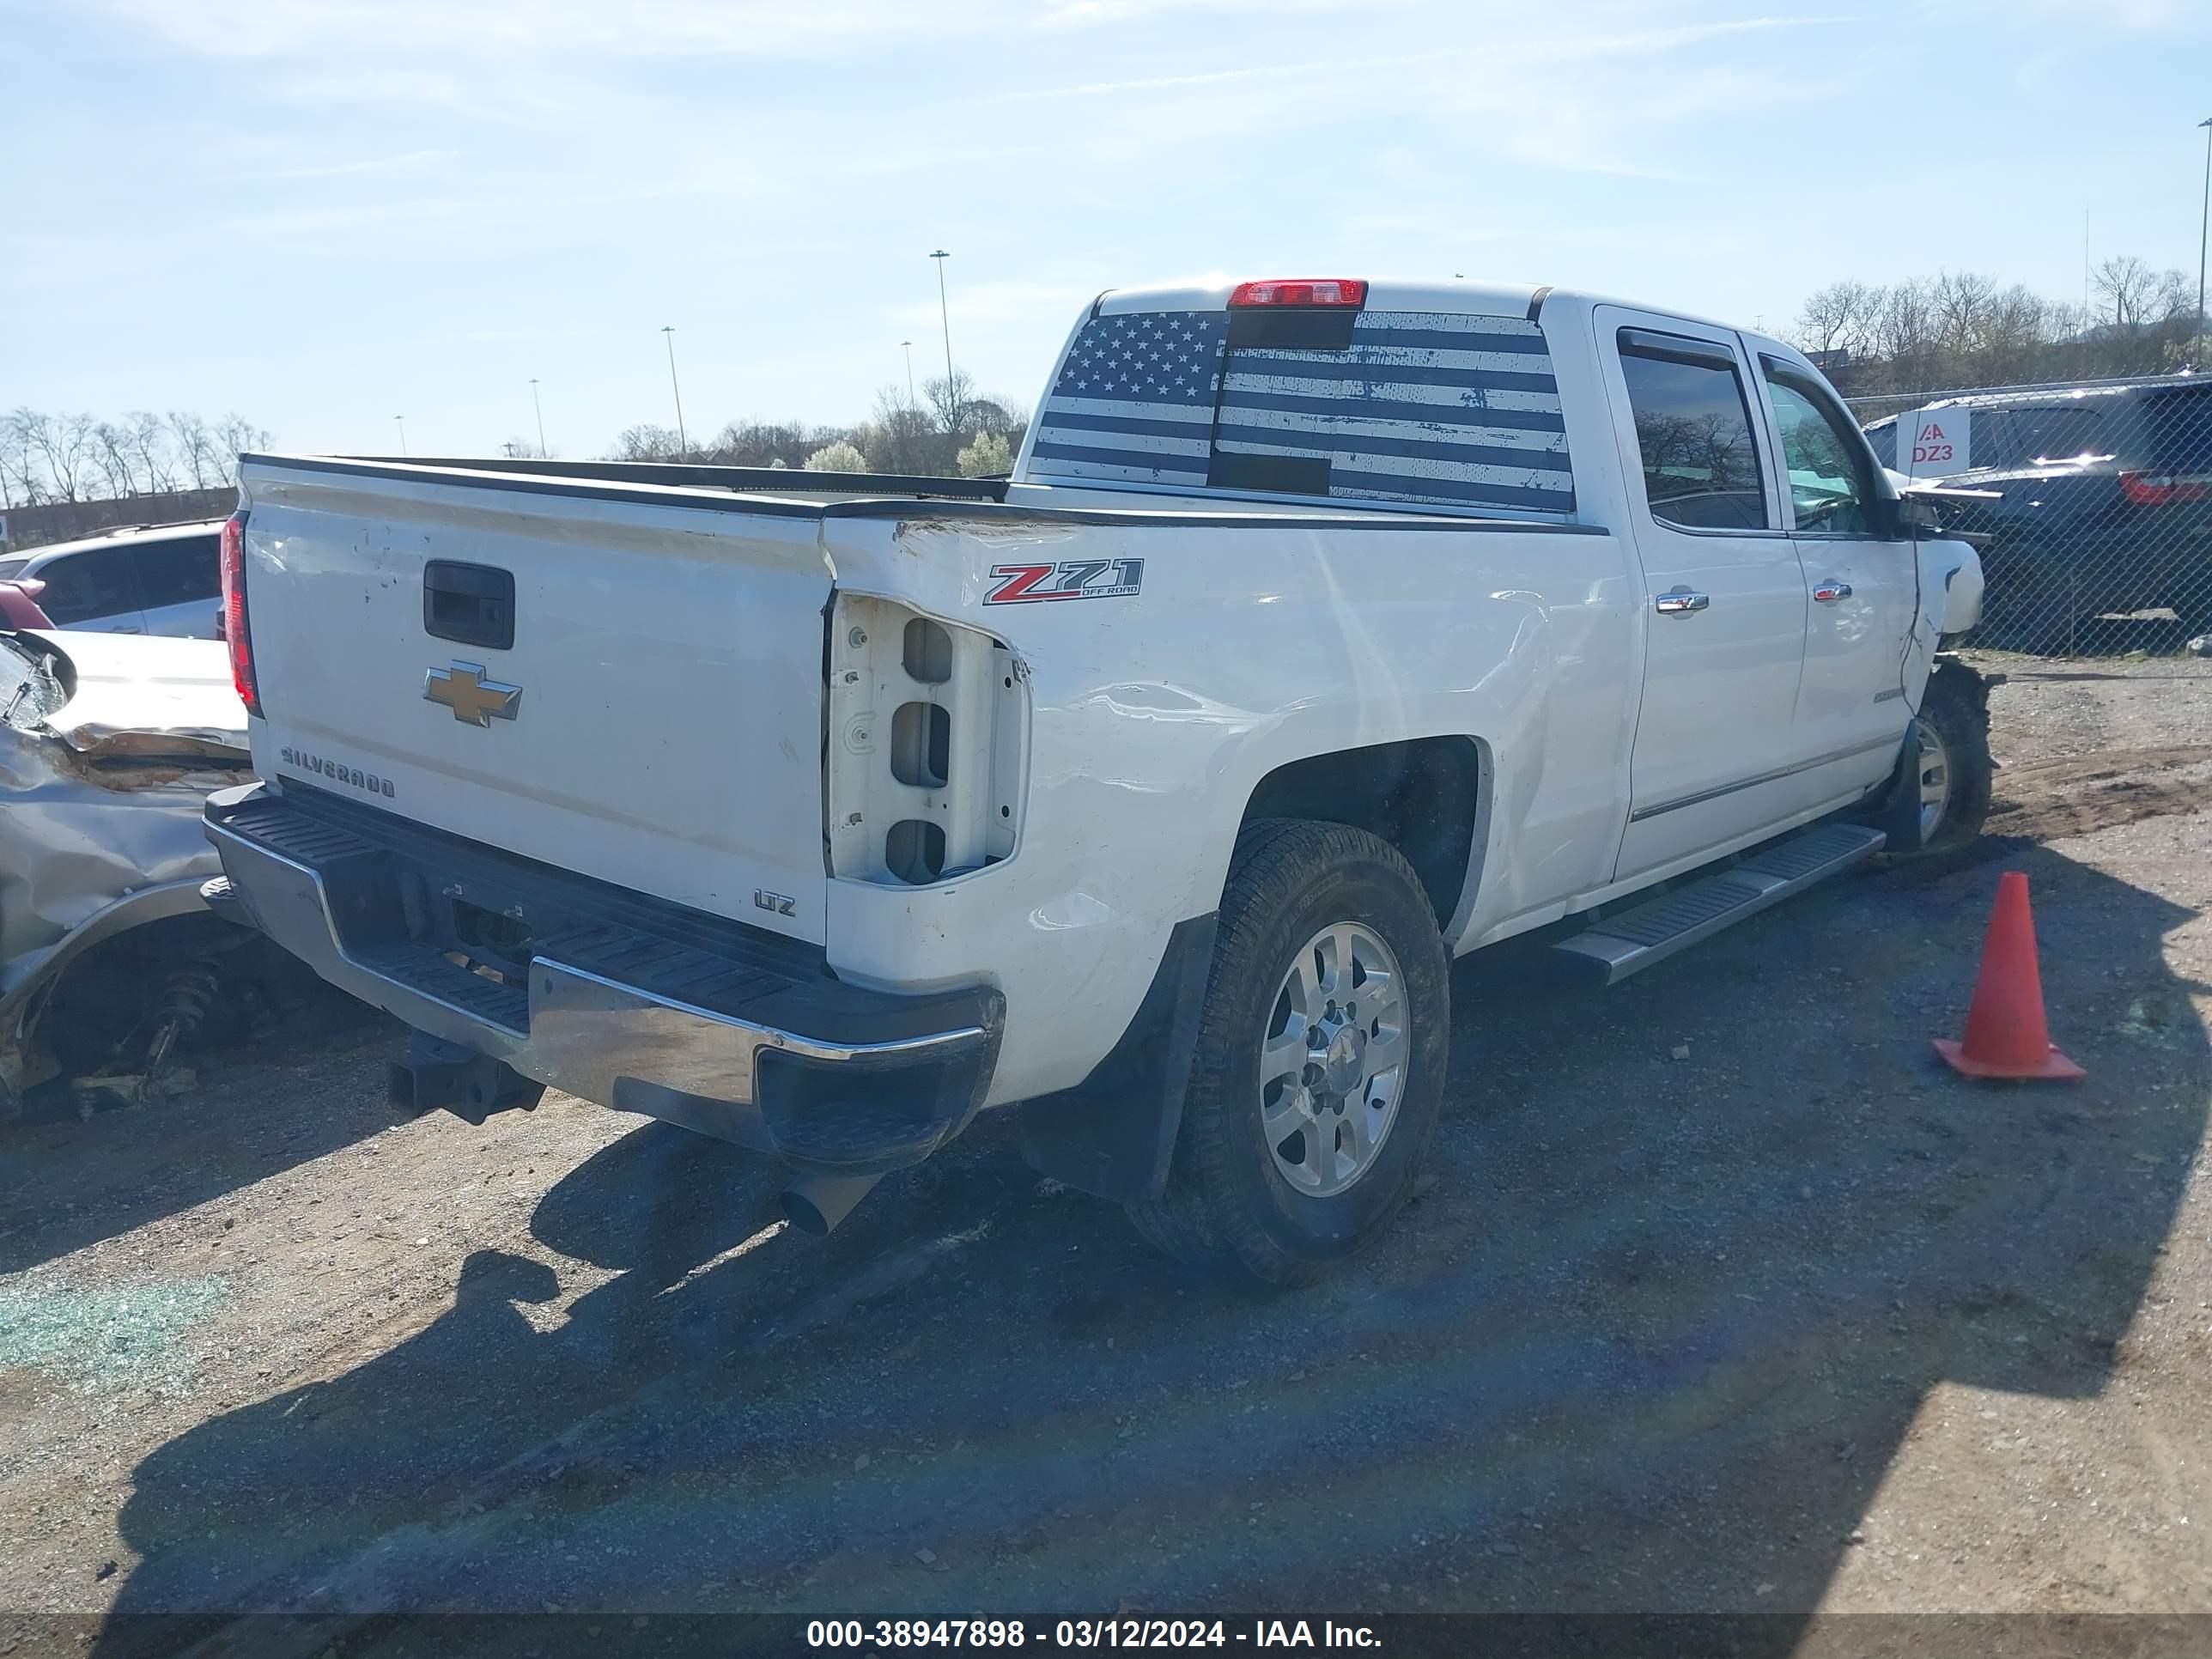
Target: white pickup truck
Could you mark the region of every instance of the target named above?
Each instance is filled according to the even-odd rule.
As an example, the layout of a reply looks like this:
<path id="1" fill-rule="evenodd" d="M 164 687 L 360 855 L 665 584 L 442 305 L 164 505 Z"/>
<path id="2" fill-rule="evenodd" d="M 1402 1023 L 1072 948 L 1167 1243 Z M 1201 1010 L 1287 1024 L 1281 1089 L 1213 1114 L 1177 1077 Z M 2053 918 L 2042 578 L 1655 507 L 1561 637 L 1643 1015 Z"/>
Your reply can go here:
<path id="1" fill-rule="evenodd" d="M 1786 344 L 1739 329 L 1557 289 L 1339 279 L 1107 292 L 1077 322 L 1009 481 L 891 478 L 672 465 L 250 456 L 224 548 L 226 624 L 261 782 L 214 796 L 205 815 L 226 872 L 209 898 L 418 1032 L 392 1083 L 400 1102 L 482 1117 L 554 1087 L 784 1157 L 793 1221 L 825 1231 L 884 1172 L 923 1160 L 987 1109 L 1017 1108 L 1024 1153 L 1043 1172 L 1126 1204 L 1147 1235 L 1183 1255 L 1278 1283 L 1302 1279 L 1376 1233 L 1406 1197 L 1441 1106 L 1454 955 L 1550 928 L 1561 961 L 1607 981 L 1868 855 L 1972 836 L 1989 799 L 1984 689 L 1937 646 L 1975 620 L 1982 576 L 1972 548 L 1927 534 L 1816 370 Z"/>

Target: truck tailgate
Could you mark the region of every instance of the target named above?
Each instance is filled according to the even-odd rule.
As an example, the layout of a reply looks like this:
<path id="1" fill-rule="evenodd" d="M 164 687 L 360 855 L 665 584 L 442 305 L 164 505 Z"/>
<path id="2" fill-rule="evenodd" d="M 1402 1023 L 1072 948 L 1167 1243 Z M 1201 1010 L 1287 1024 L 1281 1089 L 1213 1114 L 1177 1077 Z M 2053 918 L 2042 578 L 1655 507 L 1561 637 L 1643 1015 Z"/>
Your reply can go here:
<path id="1" fill-rule="evenodd" d="M 602 490 L 254 458 L 242 470 L 249 629 L 265 720 L 253 744 L 260 774 L 286 787 L 311 786 L 531 859 L 818 943 L 823 939 L 825 876 L 821 793 L 823 614 L 832 586 L 817 515 L 791 503 L 749 503 L 670 489 Z"/>

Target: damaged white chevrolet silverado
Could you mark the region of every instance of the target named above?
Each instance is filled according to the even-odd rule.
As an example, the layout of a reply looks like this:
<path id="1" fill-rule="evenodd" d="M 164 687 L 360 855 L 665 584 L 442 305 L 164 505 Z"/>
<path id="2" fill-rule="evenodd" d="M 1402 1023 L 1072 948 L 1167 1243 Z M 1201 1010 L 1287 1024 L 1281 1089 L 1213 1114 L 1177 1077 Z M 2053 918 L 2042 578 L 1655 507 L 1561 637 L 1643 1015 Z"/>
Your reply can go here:
<path id="1" fill-rule="evenodd" d="M 1988 802 L 1985 690 L 1938 642 L 1974 622 L 1982 577 L 1971 547 L 1931 536 L 1804 356 L 1757 333 L 1556 289 L 1338 279 L 1106 293 L 1078 321 L 1008 482 L 899 478 L 668 465 L 250 456 L 223 549 L 227 629 L 261 782 L 215 795 L 206 817 L 226 872 L 209 897 L 418 1033 L 392 1078 L 396 1099 L 482 1118 L 555 1088 L 781 1155 L 795 1170 L 786 1208 L 805 1227 L 833 1226 L 884 1172 L 922 1161 L 988 1108 L 1016 1108 L 1024 1152 L 1043 1172 L 1127 1205 L 1145 1233 L 1187 1258 L 1293 1282 L 1376 1234 L 1407 1196 L 1444 1091 L 1451 957 L 1547 928 L 1560 962 L 1609 981 L 1867 856 L 1971 837 Z"/>

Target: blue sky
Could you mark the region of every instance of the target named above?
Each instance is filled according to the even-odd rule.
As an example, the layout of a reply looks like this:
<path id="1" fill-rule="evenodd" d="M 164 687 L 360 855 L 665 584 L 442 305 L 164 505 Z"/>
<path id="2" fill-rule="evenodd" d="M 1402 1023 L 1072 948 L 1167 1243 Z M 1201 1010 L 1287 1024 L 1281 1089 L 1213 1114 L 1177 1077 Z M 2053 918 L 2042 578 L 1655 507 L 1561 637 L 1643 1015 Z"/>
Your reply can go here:
<path id="1" fill-rule="evenodd" d="M 241 412 L 300 449 L 390 449 L 398 413 L 415 453 L 483 453 L 532 433 L 529 379 L 538 377 L 555 452 L 597 454 L 629 422 L 672 418 L 661 325 L 674 324 L 687 420 L 696 435 L 736 416 L 860 417 L 881 385 L 942 363 L 933 247 L 948 247 L 953 353 L 985 387 L 1029 403 L 1079 307 L 1103 287 L 1202 274 L 1450 275 L 1571 284 L 1776 327 L 1821 283 L 1970 268 L 2078 299 L 2085 208 L 2094 248 L 2196 271 L 2212 11 L 2202 0 L 1979 0 L 1788 11 L 1742 4 L 1245 0 L 0 0 L 0 136 L 9 160 L 0 266 L 0 407 Z"/>

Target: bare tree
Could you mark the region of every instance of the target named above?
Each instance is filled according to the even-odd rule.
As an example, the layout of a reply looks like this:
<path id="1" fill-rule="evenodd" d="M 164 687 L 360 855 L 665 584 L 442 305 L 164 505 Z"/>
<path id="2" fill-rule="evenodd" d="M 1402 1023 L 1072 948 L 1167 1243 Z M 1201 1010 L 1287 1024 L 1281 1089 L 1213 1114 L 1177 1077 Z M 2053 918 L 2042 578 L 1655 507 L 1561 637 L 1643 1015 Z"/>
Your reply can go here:
<path id="1" fill-rule="evenodd" d="M 192 489 L 208 489 L 223 482 L 227 471 L 216 441 L 204 419 L 196 414 L 172 411 L 167 417 L 170 447 L 185 477 L 190 479 Z"/>
<path id="2" fill-rule="evenodd" d="M 273 434 L 234 414 L 212 428 L 198 415 L 174 411 L 165 418 L 140 410 L 112 422 L 82 414 L 58 416 L 21 407 L 0 419 L 0 501 L 19 507 L 100 498 L 122 499 L 175 491 L 182 482 L 192 489 L 211 489 L 234 480 L 237 453 L 269 447 Z"/>
<path id="3" fill-rule="evenodd" d="M 273 441 L 273 434 L 234 413 L 225 416 L 216 427 L 214 435 L 218 454 L 222 459 L 223 472 L 217 483 L 237 481 L 237 459 L 241 454 L 267 448 Z"/>
<path id="4" fill-rule="evenodd" d="M 866 453 L 871 470 L 883 473 L 922 476 L 951 472 L 955 445 L 936 425 L 928 413 L 908 400 L 903 386 L 884 386 L 878 394 L 874 419 L 854 433 L 854 441 Z"/>
<path id="5" fill-rule="evenodd" d="M 853 437 L 848 428 L 811 426 L 800 422 L 766 422 L 750 420 L 726 423 L 705 450 L 702 458 L 716 465 L 762 467 L 799 465 L 808 454 L 825 445 Z"/>
<path id="6" fill-rule="evenodd" d="M 2192 307 L 2187 280 L 2180 271 L 2158 271 L 2131 254 L 2108 258 L 2097 267 L 2094 274 L 2094 292 L 2106 302 L 2113 325 L 2127 332 L 2166 324 L 2178 313 Z"/>
<path id="7" fill-rule="evenodd" d="M 1920 279 L 1892 286 L 1885 291 L 1882 308 L 1872 331 L 1875 349 L 1888 361 L 1891 377 L 1898 390 L 1917 392 L 1936 389 L 1938 384 L 1936 322 L 1930 282 Z"/>
<path id="8" fill-rule="evenodd" d="M 1996 286 L 1991 279 L 1978 273 L 1942 271 L 1927 289 L 1929 328 L 1936 356 L 1938 377 L 1954 381 L 1969 371 L 1966 367 L 1983 349 L 1989 331 Z"/>
<path id="9" fill-rule="evenodd" d="M 1993 380 L 2018 380 L 2031 379 L 2050 368 L 2051 346 L 2063 335 L 2055 308 L 2021 284 L 1992 294 L 1988 303 L 1978 361 L 1967 372 Z"/>
<path id="10" fill-rule="evenodd" d="M 84 498 L 84 490 L 93 471 L 97 447 L 94 435 L 95 422 L 87 414 L 52 416 L 25 410 L 18 412 L 27 418 L 27 438 L 45 481 L 48 500 L 72 502 Z"/>
<path id="11" fill-rule="evenodd" d="M 1008 438 L 1013 438 L 1025 430 L 1029 421 L 1025 411 L 1011 399 L 999 396 L 981 396 L 971 398 L 963 411 L 963 430 Z"/>
<path id="12" fill-rule="evenodd" d="M 140 494 L 131 466 L 131 437 L 126 428 L 107 422 L 99 422 L 92 428 L 93 465 L 109 498 L 118 499 Z"/>
<path id="13" fill-rule="evenodd" d="M 126 414 L 128 446 L 144 487 L 149 493 L 166 493 L 177 489 L 174 463 L 162 422 L 150 412 L 140 410 Z"/>
<path id="14" fill-rule="evenodd" d="M 1948 271 L 1881 288 L 1833 283 L 1806 300 L 1797 320 L 1796 343 L 1811 351 L 1849 348 L 1849 362 L 1829 362 L 1831 372 L 1852 394 L 1878 394 L 1899 402 L 1927 393 L 1968 387 L 2168 373 L 2187 362 L 2194 349 L 2195 289 L 2179 271 L 2157 270 L 2139 258 L 2119 255 L 2094 272 L 2095 309 L 2042 298 L 2020 284 L 2002 287 L 1982 273 Z"/>
<path id="15" fill-rule="evenodd" d="M 947 376 L 926 380 L 923 389 L 925 401 L 936 416 L 941 429 L 949 434 L 962 432 L 965 413 L 975 395 L 974 381 L 966 371 L 953 368 Z"/>
<path id="16" fill-rule="evenodd" d="M 36 505 L 45 499 L 46 493 L 33 437 L 37 423 L 47 418 L 26 408 L 19 408 L 0 420 L 0 482 L 4 482 L 10 498 L 9 505 Z"/>
<path id="17" fill-rule="evenodd" d="M 611 459 L 635 462 L 659 462 L 680 460 L 684 448 L 674 428 L 651 423 L 641 423 L 625 429 L 617 438 Z"/>
<path id="18" fill-rule="evenodd" d="M 1884 290 L 1854 280 L 1835 282 L 1810 295 L 1801 307 L 1796 322 L 1796 343 L 1807 352 L 1825 354 L 1841 350 L 1861 356 L 1884 304 Z"/>

